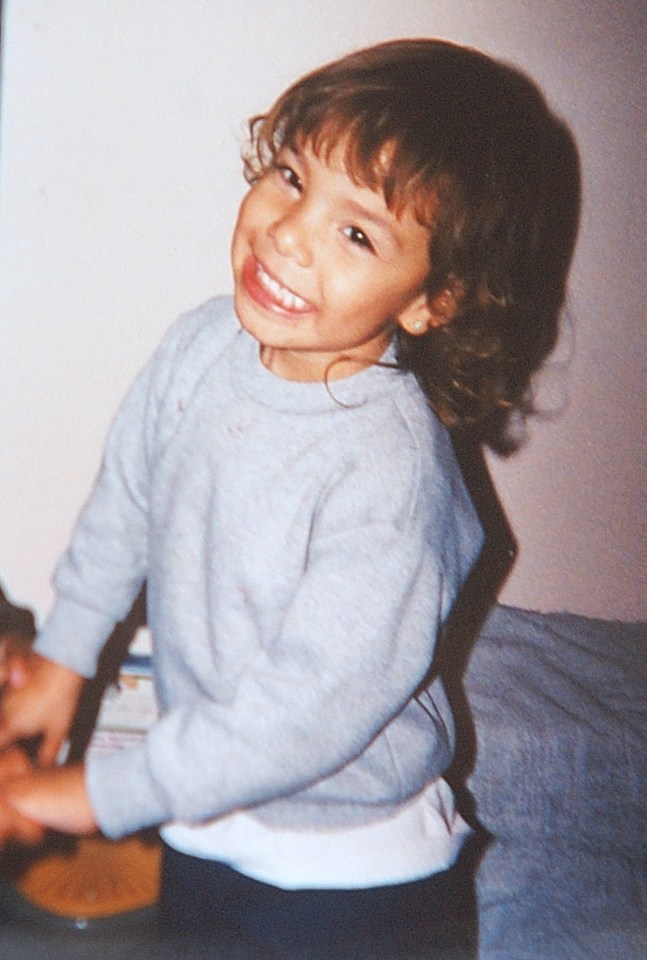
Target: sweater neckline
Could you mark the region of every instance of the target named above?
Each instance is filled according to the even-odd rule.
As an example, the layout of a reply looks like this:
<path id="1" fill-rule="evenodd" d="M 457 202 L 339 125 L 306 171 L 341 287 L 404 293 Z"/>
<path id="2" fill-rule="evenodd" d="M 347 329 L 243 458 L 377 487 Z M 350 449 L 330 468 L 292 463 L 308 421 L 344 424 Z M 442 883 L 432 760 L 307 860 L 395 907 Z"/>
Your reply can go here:
<path id="1" fill-rule="evenodd" d="M 234 345 L 233 386 L 235 390 L 240 390 L 262 405 L 286 412 L 299 413 L 325 412 L 363 405 L 389 393 L 393 388 L 393 378 L 403 376 L 398 369 L 373 364 L 365 369 L 349 377 L 332 380 L 328 383 L 293 381 L 281 378 L 267 369 L 261 361 L 259 343 L 241 327 Z M 396 356 L 395 345 L 392 341 L 380 360 L 380 364 L 394 364 Z"/>

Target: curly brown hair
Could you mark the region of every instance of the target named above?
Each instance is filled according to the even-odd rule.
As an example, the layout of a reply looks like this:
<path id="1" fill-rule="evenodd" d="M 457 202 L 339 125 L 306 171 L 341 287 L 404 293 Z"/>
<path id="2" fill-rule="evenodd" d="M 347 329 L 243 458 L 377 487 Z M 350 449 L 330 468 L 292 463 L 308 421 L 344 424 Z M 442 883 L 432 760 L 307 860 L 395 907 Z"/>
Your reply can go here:
<path id="1" fill-rule="evenodd" d="M 342 144 L 347 171 L 357 183 L 381 190 L 389 207 L 397 212 L 411 203 L 420 221 L 430 226 L 430 271 L 426 288 L 430 301 L 449 290 L 458 306 L 451 322 L 431 327 L 422 337 L 398 329 L 398 365 L 414 373 L 440 419 L 454 431 L 470 434 L 500 450 L 509 445 L 508 426 L 514 411 L 523 417 L 531 411 L 530 380 L 555 345 L 579 219 L 580 177 L 578 151 L 566 125 L 551 112 L 538 88 L 519 70 L 472 49 L 432 38 L 388 42 L 357 52 L 307 74 L 284 93 L 268 113 L 250 120 L 250 141 L 244 157 L 246 179 L 251 182 L 264 174 L 284 146 L 297 150 L 305 143 L 325 159 Z"/>

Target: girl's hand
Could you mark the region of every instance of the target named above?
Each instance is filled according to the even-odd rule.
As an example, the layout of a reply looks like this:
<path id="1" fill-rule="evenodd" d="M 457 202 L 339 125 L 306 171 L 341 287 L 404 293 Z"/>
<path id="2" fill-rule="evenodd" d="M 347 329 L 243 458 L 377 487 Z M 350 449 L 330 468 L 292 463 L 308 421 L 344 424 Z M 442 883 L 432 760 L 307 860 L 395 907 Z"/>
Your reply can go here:
<path id="1" fill-rule="evenodd" d="M 0 788 L 5 803 L 20 817 L 48 828 L 71 834 L 89 834 L 96 831 L 97 827 L 86 791 L 83 764 L 44 770 L 34 770 L 9 781 Z"/>
<path id="2" fill-rule="evenodd" d="M 44 766 L 51 766 L 55 761 L 62 745 L 70 730 L 85 679 L 68 668 L 47 659 L 30 650 L 28 655 L 20 662 L 9 659 L 10 664 L 0 702 L 0 751 L 18 740 L 42 736 L 38 752 L 38 762 Z"/>

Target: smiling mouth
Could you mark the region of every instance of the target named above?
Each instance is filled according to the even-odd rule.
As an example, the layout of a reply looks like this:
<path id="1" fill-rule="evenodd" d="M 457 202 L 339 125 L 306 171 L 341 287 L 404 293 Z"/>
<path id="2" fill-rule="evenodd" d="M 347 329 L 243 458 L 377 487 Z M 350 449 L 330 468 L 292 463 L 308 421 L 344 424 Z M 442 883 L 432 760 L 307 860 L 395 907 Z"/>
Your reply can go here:
<path id="1" fill-rule="evenodd" d="M 251 258 L 246 265 L 246 271 L 248 278 L 270 298 L 279 307 L 286 311 L 293 312 L 305 312 L 311 310 L 311 304 L 282 284 L 268 272 L 256 258 Z"/>

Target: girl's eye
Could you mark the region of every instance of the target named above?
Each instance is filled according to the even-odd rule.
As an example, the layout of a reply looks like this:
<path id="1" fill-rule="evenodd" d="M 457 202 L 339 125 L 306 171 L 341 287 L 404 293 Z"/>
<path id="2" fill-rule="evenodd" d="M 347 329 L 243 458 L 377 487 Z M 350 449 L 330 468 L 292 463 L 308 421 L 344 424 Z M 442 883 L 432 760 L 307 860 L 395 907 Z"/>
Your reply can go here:
<path id="1" fill-rule="evenodd" d="M 374 253 L 374 247 L 370 240 L 363 230 L 354 226 L 350 226 L 343 229 L 347 237 L 353 244 L 364 248 Z"/>
<path id="2" fill-rule="evenodd" d="M 285 183 L 301 192 L 302 187 L 302 183 L 299 177 L 293 169 L 286 165 L 277 165 L 276 169 Z"/>

